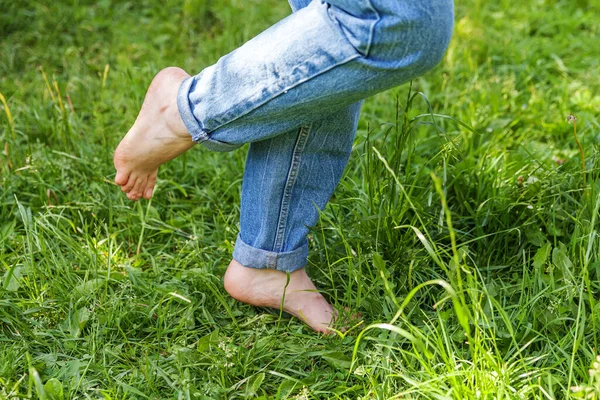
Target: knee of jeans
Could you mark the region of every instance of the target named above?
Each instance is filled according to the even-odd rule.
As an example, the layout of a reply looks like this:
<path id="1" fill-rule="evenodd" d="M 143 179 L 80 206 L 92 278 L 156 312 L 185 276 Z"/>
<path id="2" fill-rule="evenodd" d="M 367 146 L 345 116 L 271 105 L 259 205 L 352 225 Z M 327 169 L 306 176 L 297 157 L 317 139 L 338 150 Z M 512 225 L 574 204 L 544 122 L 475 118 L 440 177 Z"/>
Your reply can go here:
<path id="1" fill-rule="evenodd" d="M 439 2 L 447 5 L 441 4 L 436 8 L 431 10 L 431 19 L 425 22 L 422 28 L 424 30 L 423 35 L 424 40 L 420 45 L 419 52 L 420 56 L 418 62 L 419 66 L 424 72 L 429 70 L 436 66 L 442 59 L 446 52 L 452 36 L 454 16 L 452 2 Z"/>
<path id="2" fill-rule="evenodd" d="M 372 57 L 378 57 L 387 61 L 386 67 L 404 74 L 408 66 L 412 74 L 411 79 L 435 67 L 442 59 L 447 49 L 452 35 L 454 14 L 452 0 L 433 0 L 420 2 L 416 5 L 412 2 L 409 10 L 406 6 L 395 8 L 390 7 L 386 16 L 387 21 L 382 17 L 380 30 L 375 32 L 384 39 L 381 48 L 382 54 L 376 54 L 377 48 L 373 47 Z"/>

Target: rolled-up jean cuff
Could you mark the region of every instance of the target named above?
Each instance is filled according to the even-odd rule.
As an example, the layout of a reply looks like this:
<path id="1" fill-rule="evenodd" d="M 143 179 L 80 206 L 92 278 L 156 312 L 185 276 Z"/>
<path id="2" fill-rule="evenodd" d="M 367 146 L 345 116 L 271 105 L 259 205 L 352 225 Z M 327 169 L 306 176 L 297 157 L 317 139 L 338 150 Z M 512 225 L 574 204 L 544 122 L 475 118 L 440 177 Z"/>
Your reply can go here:
<path id="1" fill-rule="evenodd" d="M 273 269 L 285 272 L 292 272 L 306 266 L 308 254 L 308 243 L 292 251 L 286 252 L 273 252 L 253 247 L 242 241 L 240 235 L 238 235 L 234 249 L 232 258 L 244 266 L 257 269 Z"/>
<path id="2" fill-rule="evenodd" d="M 189 100 L 189 92 L 195 81 L 194 77 L 189 77 L 182 82 L 178 90 L 177 100 L 178 110 L 186 128 L 192 137 L 192 140 L 197 143 L 200 143 L 208 149 L 212 151 L 223 152 L 232 151 L 244 145 L 223 142 L 211 139 L 208 133 L 202 127 L 202 125 L 194 115 Z"/>

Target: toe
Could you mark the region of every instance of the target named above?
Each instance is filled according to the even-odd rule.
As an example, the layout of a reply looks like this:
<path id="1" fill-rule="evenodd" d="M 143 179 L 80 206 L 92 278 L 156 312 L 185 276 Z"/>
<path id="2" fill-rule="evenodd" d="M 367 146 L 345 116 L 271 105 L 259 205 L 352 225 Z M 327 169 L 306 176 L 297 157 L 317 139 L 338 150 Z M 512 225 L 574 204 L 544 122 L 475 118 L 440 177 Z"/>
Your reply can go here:
<path id="1" fill-rule="evenodd" d="M 143 189 L 143 197 L 146 199 L 150 199 L 152 196 L 154 188 L 156 183 L 156 178 L 157 176 L 158 175 L 154 174 L 149 177 L 147 182 L 144 188 Z"/>
<path id="2" fill-rule="evenodd" d="M 122 186 L 126 185 L 128 181 L 129 177 L 130 174 L 127 172 L 119 171 L 118 170 L 114 180 L 117 185 Z"/>
<path id="3" fill-rule="evenodd" d="M 138 177 L 134 176 L 130 176 L 126 184 L 121 187 L 123 188 L 121 188 L 123 192 L 128 193 L 132 190 L 139 179 Z"/>
<path id="4" fill-rule="evenodd" d="M 330 327 L 326 329 L 331 333 L 335 333 L 337 329 L 337 331 L 347 334 L 352 330 L 363 323 L 362 318 L 362 313 L 355 311 L 348 307 L 344 307 L 339 310 L 335 310 L 334 317 L 331 322 Z"/>
<path id="5" fill-rule="evenodd" d="M 147 186 L 143 193 L 143 198 L 148 200 L 152 198 L 154 189 L 153 185 L 152 187 Z"/>
<path id="6" fill-rule="evenodd" d="M 135 194 L 132 190 L 132 192 L 127 193 L 127 198 L 130 200 L 135 201 L 139 200 L 140 197 L 139 196 L 136 192 Z"/>
<path id="7" fill-rule="evenodd" d="M 135 200 L 139 200 L 142 196 L 144 194 L 147 180 L 146 176 L 137 180 L 134 186 L 131 190 L 130 193 L 135 199 Z"/>
<path id="8" fill-rule="evenodd" d="M 144 193 L 143 197 L 148 200 L 152 198 L 153 192 L 153 188 L 148 188 Z"/>

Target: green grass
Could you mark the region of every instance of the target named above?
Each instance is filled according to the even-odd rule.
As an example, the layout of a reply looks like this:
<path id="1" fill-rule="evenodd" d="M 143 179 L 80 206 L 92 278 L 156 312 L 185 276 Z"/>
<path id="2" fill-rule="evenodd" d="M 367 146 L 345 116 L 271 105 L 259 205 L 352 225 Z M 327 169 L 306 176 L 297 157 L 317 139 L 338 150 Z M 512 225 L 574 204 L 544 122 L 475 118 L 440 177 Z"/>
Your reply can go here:
<path id="1" fill-rule="evenodd" d="M 597 362 L 600 322 L 599 150 L 600 128 L 600 62 L 597 51 L 599 1 L 595 0 L 522 2 L 466 0 L 458 3 L 455 35 L 444 62 L 419 80 L 366 100 L 351 162 L 338 190 L 311 236 L 310 274 L 331 303 L 361 312 L 365 321 L 345 336 L 319 337 L 295 319 L 237 303 L 227 296 L 221 281 L 237 231 L 244 149 L 223 155 L 197 149 L 163 167 L 154 200 L 131 204 L 113 184 L 112 151 L 134 119 L 150 79 L 161 68 L 174 64 L 196 73 L 290 12 L 285 1 L 266 0 L 210 2 L 205 0 L 16 2 L 0 0 L 0 94 L 0 175 L 0 398 L 93 399 L 333 398 L 530 399 L 600 398 L 600 366 Z M 565 119 L 571 113 L 577 116 L 577 133 L 585 152 L 585 178 L 573 128 Z"/>

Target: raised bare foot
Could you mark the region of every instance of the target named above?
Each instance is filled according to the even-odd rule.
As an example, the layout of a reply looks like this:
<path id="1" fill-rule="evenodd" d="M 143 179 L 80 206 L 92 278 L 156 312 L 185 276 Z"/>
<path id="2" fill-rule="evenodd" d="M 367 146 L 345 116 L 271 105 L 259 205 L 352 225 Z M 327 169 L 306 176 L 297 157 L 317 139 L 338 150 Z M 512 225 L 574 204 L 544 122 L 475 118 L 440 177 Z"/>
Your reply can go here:
<path id="1" fill-rule="evenodd" d="M 287 281 L 287 275 L 281 271 L 265 269 L 256 269 L 245 267 L 233 259 L 226 272 L 224 279 L 224 285 L 227 292 L 234 298 L 242 302 L 256 306 L 280 309 L 283 303 L 283 310 L 300 319 L 317 332 L 328 333 L 334 333 L 329 328 L 337 315 L 335 310 L 318 291 L 304 269 L 296 270 L 290 274 L 289 284 Z"/>
<path id="2" fill-rule="evenodd" d="M 162 70 L 155 76 L 149 87 L 139 114 L 133 126 L 119 144 L 114 154 L 114 164 L 117 171 L 115 181 L 127 195 L 130 200 L 138 200 L 143 197 L 147 199 L 151 198 L 156 181 L 158 166 L 180 155 L 192 147 L 194 143 L 179 114 L 177 103 L 177 92 L 182 81 L 189 76 L 186 72 L 179 68 L 171 67 Z"/>

